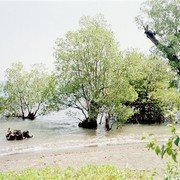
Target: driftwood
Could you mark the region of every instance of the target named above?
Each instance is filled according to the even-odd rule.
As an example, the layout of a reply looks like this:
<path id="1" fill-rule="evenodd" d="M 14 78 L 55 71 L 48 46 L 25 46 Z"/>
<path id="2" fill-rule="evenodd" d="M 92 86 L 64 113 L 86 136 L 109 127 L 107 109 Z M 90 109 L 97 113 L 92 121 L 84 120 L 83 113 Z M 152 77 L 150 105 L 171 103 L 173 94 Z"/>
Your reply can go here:
<path id="1" fill-rule="evenodd" d="M 9 141 L 18 140 L 22 140 L 27 138 L 31 138 L 34 136 L 30 135 L 29 136 L 29 131 L 25 131 L 21 132 L 21 130 L 17 130 L 11 131 L 10 128 L 9 128 L 6 134 L 6 139 Z"/>

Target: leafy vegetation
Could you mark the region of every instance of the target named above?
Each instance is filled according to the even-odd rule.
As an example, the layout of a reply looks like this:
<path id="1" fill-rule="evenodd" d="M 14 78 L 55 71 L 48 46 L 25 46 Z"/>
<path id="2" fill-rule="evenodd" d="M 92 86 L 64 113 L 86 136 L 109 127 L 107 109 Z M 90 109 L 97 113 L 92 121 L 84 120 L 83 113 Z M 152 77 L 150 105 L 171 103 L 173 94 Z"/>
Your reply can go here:
<path id="1" fill-rule="evenodd" d="M 165 111 L 174 110 L 178 111 L 180 102 L 178 99 L 179 94 L 177 90 L 169 87 L 169 82 L 175 78 L 175 73 L 172 72 L 170 67 L 166 62 L 159 59 L 154 56 L 146 56 L 136 52 L 132 51 L 124 54 L 119 52 L 118 47 L 113 34 L 109 28 L 103 16 L 100 15 L 94 18 L 84 16 L 80 20 L 80 29 L 66 34 L 65 38 L 61 38 L 57 40 L 55 49 L 56 61 L 56 75 L 59 88 L 59 94 L 61 97 L 63 105 L 67 107 L 73 107 L 78 109 L 85 115 L 85 120 L 78 125 L 87 128 L 97 128 L 97 119 L 100 114 L 104 114 L 107 130 L 110 129 L 109 123 L 110 119 L 114 119 L 119 123 L 125 123 L 129 118 L 129 122 L 152 123 L 165 121 L 164 120 Z M 168 98 L 168 105 L 166 102 Z"/>
<path id="2" fill-rule="evenodd" d="M 145 33 L 150 40 L 154 43 L 157 48 L 163 55 L 169 59 L 170 64 L 174 70 L 176 70 L 179 75 L 180 75 L 180 28 L 179 30 L 180 24 L 179 20 L 180 18 L 180 4 L 178 0 L 162 0 L 158 1 L 154 0 L 148 0 L 143 3 L 142 4 L 140 11 L 140 15 L 136 18 L 138 24 L 141 28 L 144 27 Z"/>
<path id="3" fill-rule="evenodd" d="M 88 128 L 97 128 L 97 118 L 100 113 L 106 114 L 107 129 L 109 129 L 108 123 L 111 116 L 114 114 L 118 115 L 123 122 L 134 113 L 130 108 L 123 105 L 123 102 L 130 101 L 134 101 L 137 97 L 136 93 L 124 76 L 121 68 L 119 65 L 120 61 L 117 43 L 114 38 L 114 35 L 108 27 L 104 17 L 100 15 L 94 18 L 84 16 L 80 20 L 80 29 L 76 31 L 67 33 L 65 37 L 57 40 L 55 49 L 56 61 L 56 74 L 58 79 L 59 91 L 63 100 L 63 104 L 67 107 L 73 107 L 79 109 L 84 114 L 85 120 L 78 125 Z"/>
<path id="4" fill-rule="evenodd" d="M 57 111 L 63 107 L 72 107 L 78 109 L 84 116 L 84 120 L 78 124 L 80 127 L 89 128 L 97 128 L 97 120 L 100 116 L 105 119 L 105 126 L 107 130 L 111 130 L 110 120 L 117 123 L 125 123 L 128 119 L 128 122 L 148 123 L 163 122 L 165 116 L 170 112 L 176 113 L 180 108 L 180 95 L 179 90 L 169 86 L 169 82 L 176 78 L 176 73 L 173 72 L 167 62 L 160 59 L 154 56 L 146 56 L 140 53 L 133 51 L 123 53 L 119 51 L 117 42 L 105 19 L 101 14 L 95 17 L 83 16 L 79 21 L 80 26 L 79 30 L 68 32 L 64 38 L 60 38 L 56 40 L 55 55 L 56 59 L 55 64 L 56 68 L 53 75 L 49 74 L 43 65 L 34 65 L 31 71 L 25 71 L 22 63 L 13 64 L 6 72 L 7 80 L 3 87 L 3 92 L 4 96 L 1 100 L 0 108 L 6 116 L 13 116 L 31 119 L 35 119 L 38 114 L 44 114 L 50 111 Z"/>
<path id="5" fill-rule="evenodd" d="M 166 142 L 166 143 L 162 145 L 158 145 L 157 139 L 156 138 L 153 134 L 145 135 L 141 138 L 144 139 L 149 139 L 149 141 L 147 145 L 148 150 L 153 150 L 156 154 L 162 158 L 166 155 L 172 159 L 173 161 L 174 162 L 169 161 L 166 165 L 166 167 L 164 171 L 164 179 L 168 180 L 171 179 L 179 179 L 180 177 L 178 161 L 178 157 L 180 149 L 180 138 L 176 131 L 176 128 L 172 125 L 170 123 L 170 127 L 172 135 L 169 138 Z"/>
<path id="6" fill-rule="evenodd" d="M 6 72 L 6 76 L 7 80 L 4 84 L 3 88 L 4 98 L 4 103 L 3 112 L 7 117 L 11 116 L 20 117 L 23 119 L 29 119 L 33 120 L 39 114 L 43 114 L 48 112 L 47 109 L 48 105 L 47 104 L 48 100 L 51 96 L 51 91 L 53 91 L 53 79 L 51 75 L 50 75 L 42 64 L 36 65 L 32 67 L 31 71 L 25 71 L 22 63 L 14 63 Z"/>
<path id="7" fill-rule="evenodd" d="M 137 112 L 127 121 L 135 123 L 137 122 L 140 123 L 152 123 L 163 122 L 168 112 L 171 111 L 177 112 L 180 106 L 180 97 L 179 99 L 180 94 L 176 88 L 169 87 L 169 82 L 174 78 L 175 74 L 174 72 L 170 71 L 170 68 L 166 61 L 162 61 L 162 60 L 154 56 L 146 56 L 142 54 L 135 52 L 127 52 L 124 57 L 123 63 L 122 67 L 126 77 L 128 78 L 130 83 L 138 94 L 138 99 L 130 103 L 126 102 L 126 104 L 134 108 Z"/>
<path id="8" fill-rule="evenodd" d="M 2 97 L 0 97 L 0 113 L 3 111 L 4 107 L 4 98 Z"/>
<path id="9" fill-rule="evenodd" d="M 153 176 L 149 175 L 148 175 L 143 171 L 135 171 L 127 169 L 123 170 L 119 170 L 119 169 L 113 166 L 109 165 L 95 166 L 97 165 L 88 165 L 84 167 L 83 167 L 78 170 L 76 170 L 70 167 L 64 170 L 58 167 L 48 167 L 41 169 L 28 169 L 19 173 L 12 172 L 4 173 L 0 173 L 0 179 L 4 179 L 9 180 L 14 179 L 18 180 L 23 179 L 29 180 L 31 179 L 35 180 L 44 179 L 52 179 L 57 180 L 55 179 L 66 180 L 73 180 L 71 179 L 78 180 L 84 180 L 82 179 L 91 180 L 95 179 L 98 180 L 110 180 L 108 179 L 114 180 L 118 180 L 135 179 L 139 180 L 141 179 L 145 179 L 149 180 L 153 179 Z"/>
<path id="10" fill-rule="evenodd" d="M 177 157 L 178 153 L 180 150 L 180 138 L 178 134 L 177 135 L 176 130 L 174 126 L 170 125 L 171 129 L 172 136 L 167 140 L 166 144 L 161 146 L 157 144 L 157 139 L 152 135 L 154 134 L 149 134 L 150 142 L 147 144 L 147 148 L 155 151 L 157 155 L 160 155 L 162 159 L 166 154 L 169 156 L 173 159 L 173 161 L 177 162 Z M 148 137 L 143 136 L 142 140 L 143 139 L 145 139 Z"/>
<path id="11" fill-rule="evenodd" d="M 3 85 L 4 84 L 0 83 L 0 115 L 3 110 L 4 108 L 4 99 L 2 93 L 3 95 Z"/>
<path id="12" fill-rule="evenodd" d="M 104 116 L 106 129 L 110 130 L 110 120 L 113 119 L 118 123 L 132 122 L 145 123 L 150 123 L 163 122 L 166 116 L 173 120 L 174 114 L 180 110 L 179 76 L 180 72 L 180 4 L 178 0 L 149 0 L 142 4 L 141 15 L 136 18 L 138 24 L 143 27 L 146 35 L 154 44 L 159 51 L 169 60 L 170 67 L 166 61 L 153 56 L 146 56 L 140 53 L 133 51 L 123 53 L 119 51 L 117 42 L 112 32 L 103 16 L 99 15 L 94 18 L 87 16 L 82 17 L 79 22 L 80 30 L 68 32 L 64 38 L 60 38 L 56 40 L 55 54 L 56 60 L 55 64 L 56 68 L 54 75 L 49 74 L 43 65 L 34 65 L 30 71 L 25 71 L 22 63 L 15 63 L 7 70 L 6 75 L 7 80 L 0 88 L 0 112 L 7 116 L 21 117 L 23 119 L 35 119 L 38 115 L 47 113 L 52 110 L 59 110 L 62 106 L 75 108 L 79 110 L 83 113 L 85 119 L 78 126 L 88 128 L 96 128 L 98 116 L 101 114 Z M 48 167 L 41 169 L 28 169 L 18 173 L 14 172 L 0 173 L 0 179 L 83 179 L 153 179 L 153 175 L 149 175 L 144 171 L 122 170 L 110 165 L 97 166 L 93 165 L 88 165 L 78 170 L 72 168 L 62 169 L 59 167 Z M 164 173 L 164 179 L 179 179 L 180 177 L 177 159 L 180 148 L 180 138 L 176 131 L 175 127 L 171 126 L 172 135 L 164 145 L 159 145 L 156 138 L 151 134 L 143 139 L 150 139 L 147 145 L 148 149 L 152 150 L 163 159 L 166 154 L 174 161 L 173 164 L 168 163 Z"/>

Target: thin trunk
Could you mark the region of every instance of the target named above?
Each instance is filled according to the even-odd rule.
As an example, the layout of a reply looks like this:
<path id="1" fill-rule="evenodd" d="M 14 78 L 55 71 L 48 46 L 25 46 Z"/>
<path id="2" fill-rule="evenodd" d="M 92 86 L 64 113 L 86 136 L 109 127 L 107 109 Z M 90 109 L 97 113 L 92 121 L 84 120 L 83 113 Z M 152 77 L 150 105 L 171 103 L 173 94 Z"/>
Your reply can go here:
<path id="1" fill-rule="evenodd" d="M 110 113 L 107 113 L 105 119 L 105 127 L 107 131 L 111 130 L 110 123 Z"/>
<path id="2" fill-rule="evenodd" d="M 36 115 L 39 110 L 41 103 L 42 102 L 38 103 L 38 106 L 35 112 L 34 111 L 34 116 L 36 116 Z"/>
<path id="3" fill-rule="evenodd" d="M 19 96 L 20 100 L 20 106 L 22 115 L 22 119 L 24 119 L 24 115 L 23 104 L 22 97 L 20 93 L 19 94 L 20 98 Z"/>
<path id="4" fill-rule="evenodd" d="M 88 106 L 88 110 L 87 114 L 88 112 L 88 117 L 86 119 L 79 123 L 79 127 L 90 129 L 96 129 L 97 127 L 97 119 L 99 112 L 100 106 L 96 102 L 92 100 Z"/>
<path id="5" fill-rule="evenodd" d="M 96 121 L 99 113 L 99 108 L 100 110 L 99 104 L 97 103 L 93 100 L 92 100 L 89 105 L 88 112 L 88 121 Z"/>
<path id="6" fill-rule="evenodd" d="M 86 120 L 87 117 L 85 111 L 84 113 L 84 109 L 78 106 L 72 106 L 72 107 L 80 110 L 83 114 Z"/>
<path id="7" fill-rule="evenodd" d="M 29 106 L 24 97 L 23 98 L 24 102 L 27 108 L 28 112 L 30 112 L 30 110 Z"/>
<path id="8" fill-rule="evenodd" d="M 102 121 L 102 120 L 104 113 L 102 112 L 99 124 L 101 125 Z"/>

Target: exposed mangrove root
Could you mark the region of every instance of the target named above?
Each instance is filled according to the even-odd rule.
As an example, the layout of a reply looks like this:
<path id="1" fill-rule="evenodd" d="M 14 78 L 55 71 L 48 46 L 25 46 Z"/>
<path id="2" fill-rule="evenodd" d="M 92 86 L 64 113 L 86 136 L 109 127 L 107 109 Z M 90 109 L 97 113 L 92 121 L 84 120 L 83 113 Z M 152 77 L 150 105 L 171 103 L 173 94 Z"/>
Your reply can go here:
<path id="1" fill-rule="evenodd" d="M 95 120 L 92 121 L 92 119 L 90 122 L 89 118 L 86 118 L 86 119 L 79 123 L 78 126 L 83 128 L 90 129 L 96 129 L 97 127 L 97 121 Z"/>

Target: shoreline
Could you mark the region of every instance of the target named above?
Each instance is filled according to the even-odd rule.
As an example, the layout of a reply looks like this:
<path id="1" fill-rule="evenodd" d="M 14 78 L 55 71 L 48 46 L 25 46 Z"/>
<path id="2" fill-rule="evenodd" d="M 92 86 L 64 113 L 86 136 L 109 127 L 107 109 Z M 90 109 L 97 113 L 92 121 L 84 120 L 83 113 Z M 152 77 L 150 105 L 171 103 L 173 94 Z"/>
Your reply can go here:
<path id="1" fill-rule="evenodd" d="M 44 151 L 40 151 L 14 154 L 1 156 L 0 157 L 0 172 L 15 171 L 20 171 L 24 170 L 28 168 L 40 168 L 48 166 L 59 166 L 63 168 L 70 166 L 74 168 L 79 168 L 88 164 L 92 164 L 101 165 L 110 164 L 115 166 L 121 169 L 127 168 L 135 170 L 151 170 L 163 168 L 165 164 L 165 160 L 163 160 L 159 157 L 152 151 L 148 151 L 146 147 L 146 143 L 142 142 L 140 143 L 134 143 L 115 145 L 95 146 L 77 147 L 79 148 L 64 149 Z"/>

